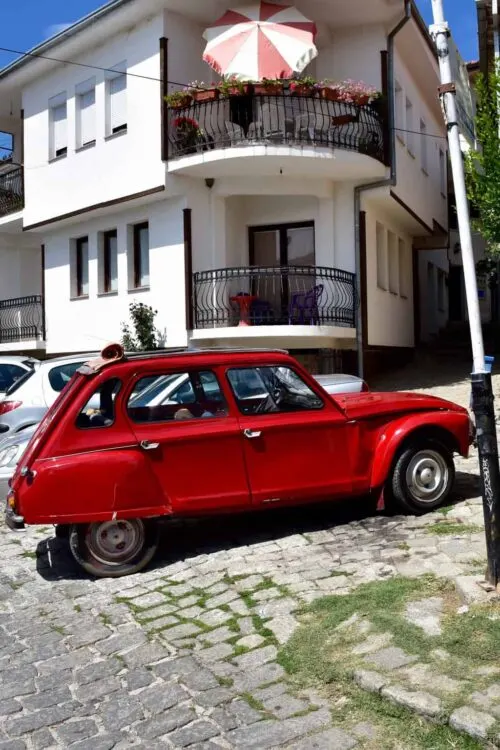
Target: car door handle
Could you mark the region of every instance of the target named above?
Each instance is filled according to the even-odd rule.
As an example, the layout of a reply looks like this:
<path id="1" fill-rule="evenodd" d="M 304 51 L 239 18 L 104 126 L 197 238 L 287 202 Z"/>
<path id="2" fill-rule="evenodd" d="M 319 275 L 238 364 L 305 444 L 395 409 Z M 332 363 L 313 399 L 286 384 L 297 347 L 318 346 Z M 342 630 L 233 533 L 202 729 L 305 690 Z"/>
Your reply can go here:
<path id="1" fill-rule="evenodd" d="M 147 440 L 142 440 L 144 441 L 141 441 L 140 445 L 142 449 L 147 451 L 159 449 L 160 445 L 158 442 L 151 442 Z"/>
<path id="2" fill-rule="evenodd" d="M 260 437 L 261 437 L 262 433 L 261 431 L 254 431 L 250 429 L 245 429 L 243 435 L 248 439 L 256 439 Z"/>

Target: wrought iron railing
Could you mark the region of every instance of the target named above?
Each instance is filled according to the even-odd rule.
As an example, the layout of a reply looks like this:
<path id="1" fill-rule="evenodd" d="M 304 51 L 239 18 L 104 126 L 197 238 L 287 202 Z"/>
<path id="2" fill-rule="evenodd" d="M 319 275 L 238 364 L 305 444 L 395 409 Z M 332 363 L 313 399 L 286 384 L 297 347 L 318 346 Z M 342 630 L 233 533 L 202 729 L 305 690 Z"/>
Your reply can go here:
<path id="1" fill-rule="evenodd" d="M 31 340 L 44 340 L 45 334 L 43 299 L 41 295 L 33 295 L 5 300 L 0 300 L 0 343 L 20 342 Z"/>
<path id="2" fill-rule="evenodd" d="M 354 274 L 339 269 L 313 266 L 289 266 L 285 267 L 242 267 L 218 269 L 194 273 L 193 287 L 194 321 L 195 328 L 213 328 L 246 325 L 258 326 L 287 325 L 332 325 L 344 327 L 355 327 L 356 290 Z"/>
<path id="3" fill-rule="evenodd" d="M 258 95 L 254 93 L 232 96 L 205 101 L 193 101 L 187 106 L 175 109 L 170 107 L 167 127 L 170 147 L 170 156 L 174 158 L 215 149 L 222 149 L 260 144 L 278 144 L 294 147 L 314 146 L 335 149 L 340 148 L 368 155 L 383 162 L 385 158 L 384 145 L 385 132 L 382 99 L 366 106 L 324 99 L 316 95 L 294 95 L 286 89 L 282 93 L 274 95 Z"/>
<path id="4" fill-rule="evenodd" d="M 9 168 L 0 171 L 0 217 L 19 211 L 23 208 L 24 204 L 23 171 L 22 167 Z"/>

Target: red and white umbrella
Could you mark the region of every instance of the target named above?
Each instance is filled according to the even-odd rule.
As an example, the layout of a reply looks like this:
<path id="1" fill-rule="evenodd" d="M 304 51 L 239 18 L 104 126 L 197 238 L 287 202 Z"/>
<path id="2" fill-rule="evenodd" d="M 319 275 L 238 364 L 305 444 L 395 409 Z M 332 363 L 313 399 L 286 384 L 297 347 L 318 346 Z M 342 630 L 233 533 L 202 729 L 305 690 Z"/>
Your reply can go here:
<path id="1" fill-rule="evenodd" d="M 214 24 L 205 30 L 203 36 L 208 42 L 202 59 L 221 75 L 234 77 L 240 80 L 250 80 L 259 81 L 265 78 L 289 78 L 295 73 L 301 73 L 305 68 L 318 54 L 315 44 L 316 26 L 294 7 L 278 5 L 262 0 L 251 5 L 229 10 Z"/>

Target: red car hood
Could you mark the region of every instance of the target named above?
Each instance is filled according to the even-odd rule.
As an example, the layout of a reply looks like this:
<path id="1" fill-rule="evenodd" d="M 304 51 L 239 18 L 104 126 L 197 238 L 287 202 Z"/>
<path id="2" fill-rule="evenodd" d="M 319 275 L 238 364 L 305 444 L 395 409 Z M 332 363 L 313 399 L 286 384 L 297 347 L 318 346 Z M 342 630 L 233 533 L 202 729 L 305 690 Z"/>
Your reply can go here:
<path id="1" fill-rule="evenodd" d="M 400 392 L 389 392 L 385 393 L 369 392 L 367 393 L 351 393 L 335 396 L 335 400 L 345 411 L 349 419 L 355 419 L 368 418 L 387 415 L 426 411 L 444 410 L 467 413 L 466 409 L 456 404 L 440 398 L 425 394 Z"/>

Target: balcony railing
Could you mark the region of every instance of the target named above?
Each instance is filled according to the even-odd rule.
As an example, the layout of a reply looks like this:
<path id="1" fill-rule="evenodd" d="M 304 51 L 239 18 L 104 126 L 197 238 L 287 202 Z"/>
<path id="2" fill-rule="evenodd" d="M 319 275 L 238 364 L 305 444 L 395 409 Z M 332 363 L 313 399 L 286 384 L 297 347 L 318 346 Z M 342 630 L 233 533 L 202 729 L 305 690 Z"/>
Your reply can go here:
<path id="1" fill-rule="evenodd" d="M 288 325 L 325 325 L 355 328 L 356 291 L 354 274 L 339 269 L 311 266 L 288 266 L 284 267 L 245 267 L 218 269 L 195 273 L 193 286 L 194 324 L 196 329 L 227 327 L 244 325 L 259 326 Z"/>
<path id="2" fill-rule="evenodd" d="M 172 158 L 218 149 L 260 145 L 285 145 L 295 147 L 315 146 L 331 149 L 343 149 L 368 155 L 384 163 L 384 127 L 383 106 L 380 101 L 363 106 L 325 99 L 311 95 L 293 95 L 286 90 L 276 95 L 260 95 L 252 94 L 232 96 L 202 102 L 198 101 L 180 109 L 169 108 L 168 127 L 170 154 Z"/>
<path id="3" fill-rule="evenodd" d="M 0 170 L 0 217 L 22 210 L 24 204 L 23 171 L 23 167 L 15 167 L 13 168 L 6 168 L 5 171 Z"/>
<path id="4" fill-rule="evenodd" d="M 41 295 L 32 295 L 23 297 L 4 300 L 0 300 L 0 343 L 9 343 L 45 339 L 45 333 L 43 299 Z"/>

